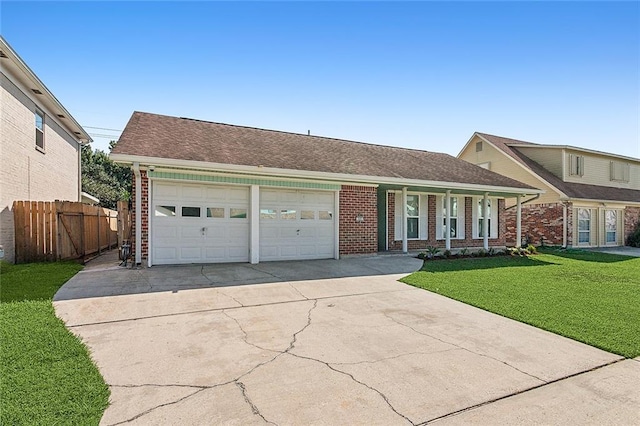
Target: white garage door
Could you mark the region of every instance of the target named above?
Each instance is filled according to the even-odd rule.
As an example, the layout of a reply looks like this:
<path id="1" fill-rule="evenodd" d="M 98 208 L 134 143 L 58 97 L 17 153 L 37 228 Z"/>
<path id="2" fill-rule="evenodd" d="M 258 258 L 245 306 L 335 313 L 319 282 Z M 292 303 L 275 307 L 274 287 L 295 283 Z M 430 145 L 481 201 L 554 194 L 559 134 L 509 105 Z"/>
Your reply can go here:
<path id="1" fill-rule="evenodd" d="M 245 187 L 234 187 L 154 182 L 153 186 L 151 242 L 152 264 L 208 263 L 229 262 L 249 262 L 249 189 Z"/>
<path id="2" fill-rule="evenodd" d="M 261 189 L 260 194 L 260 261 L 277 260 L 314 259 L 333 258 L 335 237 L 334 230 L 335 217 L 334 210 L 334 192 L 290 190 Z"/>

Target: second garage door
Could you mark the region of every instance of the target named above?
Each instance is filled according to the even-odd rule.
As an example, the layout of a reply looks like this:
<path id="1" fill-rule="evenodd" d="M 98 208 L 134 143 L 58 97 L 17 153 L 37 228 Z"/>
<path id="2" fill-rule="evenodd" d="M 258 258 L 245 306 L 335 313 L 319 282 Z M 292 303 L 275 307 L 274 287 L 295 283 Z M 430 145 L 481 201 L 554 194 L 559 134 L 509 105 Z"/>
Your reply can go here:
<path id="1" fill-rule="evenodd" d="M 316 259 L 334 258 L 335 246 L 335 225 L 334 192 L 294 190 L 260 189 L 260 261 L 279 260 Z"/>

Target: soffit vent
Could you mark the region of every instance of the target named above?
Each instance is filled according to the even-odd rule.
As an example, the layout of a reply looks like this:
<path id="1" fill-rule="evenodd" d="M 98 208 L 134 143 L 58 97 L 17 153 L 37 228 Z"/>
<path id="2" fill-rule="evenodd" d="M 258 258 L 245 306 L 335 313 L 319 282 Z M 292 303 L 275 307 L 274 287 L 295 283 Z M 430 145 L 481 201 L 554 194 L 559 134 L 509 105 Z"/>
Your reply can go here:
<path id="1" fill-rule="evenodd" d="M 42 95 L 42 92 L 40 90 L 36 89 L 32 89 L 32 92 L 38 95 Z"/>

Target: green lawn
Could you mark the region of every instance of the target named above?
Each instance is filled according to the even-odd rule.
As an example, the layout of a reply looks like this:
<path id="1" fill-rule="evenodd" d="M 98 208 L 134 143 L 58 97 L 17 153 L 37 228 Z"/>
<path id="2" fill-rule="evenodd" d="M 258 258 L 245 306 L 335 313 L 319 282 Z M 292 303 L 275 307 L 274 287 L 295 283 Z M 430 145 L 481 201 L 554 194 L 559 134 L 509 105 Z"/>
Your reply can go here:
<path id="1" fill-rule="evenodd" d="M 538 255 L 527 258 L 498 257 L 427 261 L 422 270 L 404 278 L 404 282 L 466 303 L 588 344 L 630 358 L 640 356 L 640 258 L 635 258 L 574 250 L 545 249 Z"/>
<path id="2" fill-rule="evenodd" d="M 90 357 L 87 349 L 80 340 L 66 329 L 63 322 L 55 316 L 51 300 L 58 288 L 83 267 L 72 263 L 57 263 L 14 265 L 2 263 L 0 269 L 0 383 L 1 404 L 0 413 L 0 424 L 21 425 L 98 424 L 104 410 L 108 405 L 109 390 Z"/>

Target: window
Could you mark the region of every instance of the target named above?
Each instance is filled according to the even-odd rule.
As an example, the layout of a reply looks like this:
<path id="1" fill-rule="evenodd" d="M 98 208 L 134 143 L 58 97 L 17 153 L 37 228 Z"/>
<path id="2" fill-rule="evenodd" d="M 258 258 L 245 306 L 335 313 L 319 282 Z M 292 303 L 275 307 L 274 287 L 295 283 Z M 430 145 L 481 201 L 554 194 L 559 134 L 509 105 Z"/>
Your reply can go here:
<path id="1" fill-rule="evenodd" d="M 175 216 L 176 208 L 175 206 L 156 206 L 154 215 L 157 217 L 171 217 Z"/>
<path id="2" fill-rule="evenodd" d="M 412 239 L 419 239 L 419 195 L 407 195 L 406 199 L 407 199 L 406 207 L 407 215 L 407 238 Z"/>
<path id="3" fill-rule="evenodd" d="M 586 209 L 578 209 L 578 244 L 590 244 L 590 224 L 591 214 L 590 210 Z"/>
<path id="4" fill-rule="evenodd" d="M 263 219 L 276 219 L 276 217 L 277 213 L 275 209 L 260 209 L 260 218 Z"/>
<path id="5" fill-rule="evenodd" d="M 615 161 L 611 161 L 610 166 L 611 167 L 610 172 L 610 180 L 615 181 L 629 182 L 630 167 L 628 163 L 617 162 Z"/>
<path id="6" fill-rule="evenodd" d="M 617 211 L 613 210 L 605 210 L 605 225 L 606 239 L 606 243 L 611 244 L 615 244 L 617 241 Z"/>
<path id="7" fill-rule="evenodd" d="M 311 220 L 315 219 L 315 213 L 314 211 L 310 211 L 302 210 L 301 213 L 301 219 L 304 220 Z"/>
<path id="8" fill-rule="evenodd" d="M 280 211 L 280 218 L 283 220 L 295 220 L 296 218 L 296 210 L 288 209 L 284 209 Z"/>
<path id="9" fill-rule="evenodd" d="M 479 167 L 489 170 L 490 170 L 490 168 L 491 162 L 486 162 L 477 164 Z"/>
<path id="10" fill-rule="evenodd" d="M 181 210 L 182 214 L 182 217 L 200 217 L 200 213 L 201 211 L 200 207 L 197 207 L 183 206 Z"/>
<path id="11" fill-rule="evenodd" d="M 450 197 L 450 238 L 458 238 L 458 197 Z M 446 239 L 446 228 L 447 230 L 446 221 L 447 214 L 446 209 L 446 197 L 442 197 L 442 237 Z"/>
<path id="12" fill-rule="evenodd" d="M 230 218 L 233 219 L 246 219 L 247 217 L 247 210 L 242 208 L 230 208 Z"/>
<path id="13" fill-rule="evenodd" d="M 584 176 L 584 156 L 581 156 L 572 154 L 569 156 L 570 162 L 570 175 L 575 176 Z"/>
<path id="14" fill-rule="evenodd" d="M 225 217 L 224 212 L 224 208 L 210 207 L 208 208 L 207 209 L 207 217 L 210 218 L 223 218 Z"/>
<path id="15" fill-rule="evenodd" d="M 478 141 L 480 142 L 476 142 L 476 152 L 480 152 L 483 151 L 483 145 L 482 141 Z"/>
<path id="16" fill-rule="evenodd" d="M 36 147 L 40 149 L 40 150 L 44 150 L 44 115 L 41 111 L 35 110 L 35 137 Z"/>
<path id="17" fill-rule="evenodd" d="M 319 214 L 318 216 L 319 220 L 332 220 L 332 212 L 330 211 L 326 211 L 322 210 L 318 212 Z"/>
<path id="18" fill-rule="evenodd" d="M 483 199 L 479 199 L 478 204 L 478 238 L 484 238 L 484 229 L 483 225 L 484 221 Z M 489 236 L 490 238 L 492 233 L 491 230 L 491 218 L 492 206 L 491 199 L 488 199 L 487 202 L 487 226 L 489 230 Z"/>

